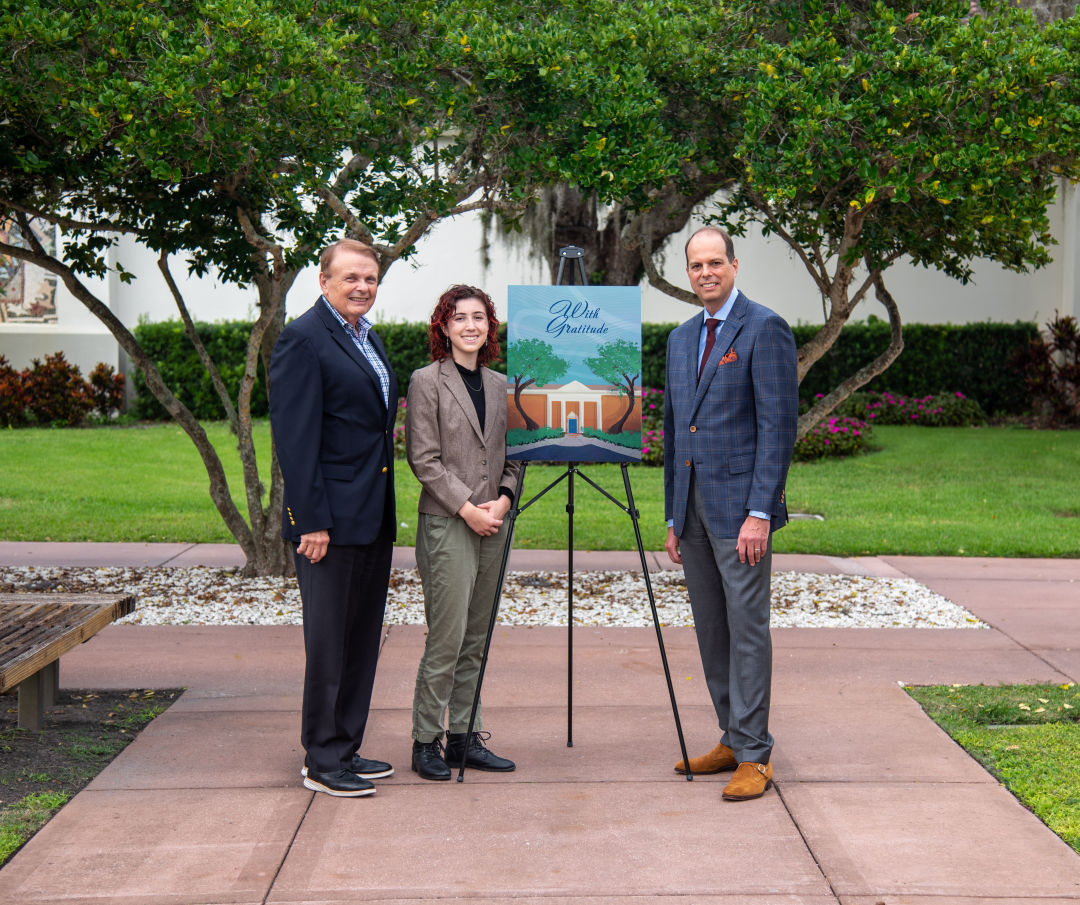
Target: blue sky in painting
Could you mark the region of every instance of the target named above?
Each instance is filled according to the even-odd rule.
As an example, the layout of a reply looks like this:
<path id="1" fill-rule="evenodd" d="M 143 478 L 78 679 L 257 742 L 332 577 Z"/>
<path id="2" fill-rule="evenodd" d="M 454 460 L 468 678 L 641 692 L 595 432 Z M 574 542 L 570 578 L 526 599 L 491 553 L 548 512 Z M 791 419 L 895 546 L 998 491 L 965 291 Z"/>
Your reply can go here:
<path id="1" fill-rule="evenodd" d="M 628 341 L 641 350 L 641 292 L 639 287 L 609 286 L 587 286 L 513 285 L 508 287 L 508 372 L 513 373 L 513 343 L 525 339 L 540 339 L 550 344 L 557 355 L 570 364 L 567 373 L 558 380 L 564 384 L 576 380 L 584 384 L 595 384 L 604 382 L 583 363 L 585 359 L 594 356 L 601 345 L 620 339 Z"/>

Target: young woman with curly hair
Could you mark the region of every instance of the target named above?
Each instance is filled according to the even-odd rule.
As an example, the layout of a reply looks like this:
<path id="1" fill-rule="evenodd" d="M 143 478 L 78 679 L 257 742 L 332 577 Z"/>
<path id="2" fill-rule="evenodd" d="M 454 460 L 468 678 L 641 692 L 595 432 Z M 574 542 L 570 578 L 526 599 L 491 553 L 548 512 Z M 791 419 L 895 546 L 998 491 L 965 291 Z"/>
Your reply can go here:
<path id="1" fill-rule="evenodd" d="M 432 363 L 412 373 L 406 411 L 406 449 L 408 462 L 422 486 L 415 557 L 423 586 L 428 633 L 414 691 L 412 768 L 424 779 L 447 780 L 463 758 L 469 768 L 509 772 L 516 765 L 485 748 L 478 706 L 472 738 L 466 738 L 506 535 L 504 519 L 513 503 L 513 491 L 519 464 L 505 460 L 506 377 L 485 366 L 499 356 L 494 305 L 488 295 L 476 287 L 455 285 L 441 295 L 429 322 L 429 347 Z M 444 755 L 442 745 L 444 727 L 448 730 Z"/>

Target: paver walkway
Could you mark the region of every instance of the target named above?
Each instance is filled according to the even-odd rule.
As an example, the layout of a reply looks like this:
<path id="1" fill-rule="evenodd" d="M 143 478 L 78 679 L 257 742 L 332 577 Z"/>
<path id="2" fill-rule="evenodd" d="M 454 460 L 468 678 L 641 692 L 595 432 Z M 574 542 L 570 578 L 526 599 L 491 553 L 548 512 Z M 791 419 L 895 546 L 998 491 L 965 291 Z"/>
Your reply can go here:
<path id="1" fill-rule="evenodd" d="M 777 786 L 755 803 L 722 802 L 723 775 L 686 781 L 670 770 L 679 753 L 653 629 L 579 628 L 574 632 L 573 747 L 567 747 L 565 628 L 498 628 L 485 687 L 485 718 L 495 749 L 519 762 L 510 775 L 467 773 L 465 783 L 425 783 L 409 770 L 410 701 L 425 627 L 390 627 L 383 645 L 365 754 L 391 760 L 398 769 L 373 798 L 346 801 L 313 794 L 300 786 L 299 701 L 303 660 L 299 627 L 110 627 L 63 661 L 64 687 L 187 687 L 187 691 L 0 872 L 0 903 L 190 904 L 199 903 L 504 903 L 603 905 L 639 900 L 662 905 L 946 905 L 1080 902 L 1080 859 L 927 719 L 897 683 L 1080 681 L 1080 561 L 776 556 L 775 568 L 913 576 L 991 623 L 992 630 L 775 629 L 773 716 Z M 134 545 L 0 545 L 0 562 L 112 565 L 139 562 L 223 564 L 230 548 Z M 688 745 L 693 753 L 709 749 L 717 739 L 691 629 L 664 630 Z M 577 554 L 574 567 L 635 568 L 638 554 Z M 516 552 L 514 568 L 564 567 L 566 554 Z"/>

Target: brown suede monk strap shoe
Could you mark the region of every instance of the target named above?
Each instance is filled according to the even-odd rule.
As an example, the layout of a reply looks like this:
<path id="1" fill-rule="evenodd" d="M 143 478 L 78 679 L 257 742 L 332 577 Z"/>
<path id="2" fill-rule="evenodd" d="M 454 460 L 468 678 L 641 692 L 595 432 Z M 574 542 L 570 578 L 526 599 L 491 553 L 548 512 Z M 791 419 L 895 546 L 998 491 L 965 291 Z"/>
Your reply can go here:
<path id="1" fill-rule="evenodd" d="M 715 748 L 706 755 L 690 758 L 690 772 L 697 775 L 713 774 L 737 767 L 738 762 L 731 748 L 719 742 Z M 687 772 L 684 762 L 680 760 L 674 767 L 675 772 L 682 774 Z"/>
<path id="2" fill-rule="evenodd" d="M 734 801 L 750 800 L 761 797 L 772 783 L 773 772 L 770 764 L 761 764 L 753 762 L 742 762 L 738 766 L 732 778 L 722 793 L 724 799 Z"/>

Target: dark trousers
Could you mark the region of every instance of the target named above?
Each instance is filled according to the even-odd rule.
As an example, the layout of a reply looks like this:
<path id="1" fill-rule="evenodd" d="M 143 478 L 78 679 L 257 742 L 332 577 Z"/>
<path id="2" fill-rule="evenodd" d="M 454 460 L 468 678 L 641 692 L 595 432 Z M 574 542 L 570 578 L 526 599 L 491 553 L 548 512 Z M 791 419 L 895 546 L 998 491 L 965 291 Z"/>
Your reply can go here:
<path id="1" fill-rule="evenodd" d="M 302 713 L 301 742 L 306 751 L 308 767 L 321 773 L 346 769 L 363 740 L 378 657 L 393 548 L 389 533 L 384 529 L 378 540 L 368 545 L 330 545 L 324 558 L 315 565 L 293 551 L 302 603 L 306 660 Z"/>

